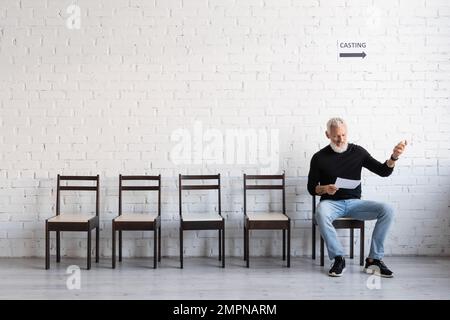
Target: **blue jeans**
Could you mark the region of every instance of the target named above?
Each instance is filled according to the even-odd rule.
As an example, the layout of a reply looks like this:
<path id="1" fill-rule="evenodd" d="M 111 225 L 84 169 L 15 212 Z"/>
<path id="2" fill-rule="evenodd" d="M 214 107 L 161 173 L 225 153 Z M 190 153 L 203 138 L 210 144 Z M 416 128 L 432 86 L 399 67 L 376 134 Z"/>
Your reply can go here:
<path id="1" fill-rule="evenodd" d="M 337 256 L 344 256 L 343 248 L 338 239 L 336 230 L 332 224 L 335 219 L 346 217 L 361 220 L 377 220 L 372 236 L 370 252 L 368 257 L 374 259 L 382 259 L 384 255 L 384 241 L 390 226 L 393 220 L 394 214 L 393 208 L 387 204 L 379 202 L 356 199 L 350 199 L 346 200 L 324 200 L 319 202 L 316 212 L 316 221 L 319 227 L 320 232 L 327 246 L 329 258 L 332 260 Z"/>

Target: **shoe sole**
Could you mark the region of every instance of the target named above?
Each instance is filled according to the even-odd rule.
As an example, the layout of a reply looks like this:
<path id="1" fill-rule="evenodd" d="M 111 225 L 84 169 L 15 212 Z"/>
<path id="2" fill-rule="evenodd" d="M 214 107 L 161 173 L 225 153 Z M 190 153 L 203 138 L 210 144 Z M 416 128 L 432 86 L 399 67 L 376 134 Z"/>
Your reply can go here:
<path id="1" fill-rule="evenodd" d="M 376 270 L 370 268 L 370 267 L 368 268 L 364 268 L 364 272 L 367 274 L 371 274 L 382 277 L 387 278 L 393 278 L 393 275 L 384 275 L 382 274 Z"/>
<path id="2" fill-rule="evenodd" d="M 343 269 L 341 274 L 332 273 L 328 273 L 329 276 L 332 277 L 341 277 L 345 271 L 347 269 L 345 268 Z"/>

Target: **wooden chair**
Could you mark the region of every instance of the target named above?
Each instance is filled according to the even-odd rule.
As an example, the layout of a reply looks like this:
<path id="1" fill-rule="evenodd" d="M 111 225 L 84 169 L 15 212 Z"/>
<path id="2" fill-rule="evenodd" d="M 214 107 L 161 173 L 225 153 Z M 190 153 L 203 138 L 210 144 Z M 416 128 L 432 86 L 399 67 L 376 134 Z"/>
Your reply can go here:
<path id="1" fill-rule="evenodd" d="M 50 231 L 56 231 L 56 262 L 60 263 L 60 233 L 63 231 L 87 231 L 87 269 L 91 269 L 91 230 L 96 228 L 96 264 L 99 260 L 99 175 L 93 176 L 62 176 L 58 174 L 57 179 L 56 211 L 56 215 L 46 220 L 45 225 L 46 240 L 45 251 L 46 251 L 45 266 L 46 270 L 50 268 Z M 96 196 L 96 208 L 95 216 L 87 214 L 68 214 L 60 212 L 60 191 L 94 191 Z M 62 186 L 60 181 L 95 181 L 95 186 L 70 186 L 68 185 Z"/>
<path id="2" fill-rule="evenodd" d="M 153 231 L 154 233 L 153 252 L 154 250 L 153 266 L 156 270 L 157 266 L 157 260 L 161 262 L 161 175 L 155 176 L 127 176 L 119 175 L 119 215 L 112 220 L 112 268 L 115 268 L 116 264 L 116 231 L 119 231 L 119 262 L 122 261 L 122 231 Z M 158 206 L 157 213 L 146 214 L 134 213 L 122 213 L 122 195 L 123 191 L 158 191 Z M 158 181 L 156 186 L 141 185 L 137 186 L 124 186 L 123 181 L 134 181 Z"/>
<path id="3" fill-rule="evenodd" d="M 353 259 L 354 257 L 354 229 L 360 229 L 360 265 L 363 266 L 364 264 L 364 231 L 365 225 L 364 221 L 354 219 L 350 218 L 340 218 L 333 221 L 333 226 L 337 229 L 350 229 L 350 258 Z M 316 228 L 317 224 L 315 216 L 316 210 L 316 200 L 315 196 L 312 196 L 312 255 L 312 259 L 315 259 L 316 255 Z M 324 267 L 324 239 L 320 234 L 320 265 Z"/>
<path id="4" fill-rule="evenodd" d="M 290 218 L 286 215 L 285 194 L 285 175 L 283 171 L 283 175 L 248 175 L 244 174 L 244 245 L 244 260 L 246 260 L 246 265 L 249 269 L 249 264 L 250 230 L 262 229 L 267 230 L 282 230 L 283 234 L 283 254 L 282 252 L 283 261 L 286 260 L 286 250 L 287 252 L 287 267 L 290 267 L 290 243 L 291 237 L 290 232 Z M 247 190 L 275 190 L 282 190 L 282 212 L 252 213 L 247 212 Z M 258 184 L 248 185 L 247 180 L 255 180 L 256 182 L 259 180 L 281 180 L 281 184 L 273 185 L 256 185 Z M 287 251 L 286 248 L 286 230 L 287 232 Z"/>
<path id="5" fill-rule="evenodd" d="M 219 242 L 219 261 L 222 260 L 222 267 L 225 268 L 225 221 L 221 214 L 221 201 L 220 178 L 220 174 L 214 175 L 183 175 L 179 174 L 179 203 L 180 225 L 180 267 L 183 268 L 183 232 L 186 230 L 218 230 Z M 186 214 L 182 213 L 182 190 L 218 190 L 218 213 L 210 212 L 212 213 L 204 213 L 196 214 L 192 213 Z M 217 184 L 201 185 L 184 185 L 182 182 L 186 180 L 217 180 Z"/>

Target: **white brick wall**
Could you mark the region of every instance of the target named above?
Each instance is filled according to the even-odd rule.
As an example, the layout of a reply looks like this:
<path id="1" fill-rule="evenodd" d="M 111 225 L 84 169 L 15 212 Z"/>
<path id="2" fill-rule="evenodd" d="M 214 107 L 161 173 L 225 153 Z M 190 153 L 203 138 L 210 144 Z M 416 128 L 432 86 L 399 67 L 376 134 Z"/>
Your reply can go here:
<path id="1" fill-rule="evenodd" d="M 391 202 L 397 210 L 395 222 L 386 244 L 386 254 L 450 255 L 450 31 L 450 2 L 442 0 L 337 1 L 299 0 L 272 1 L 264 0 L 141 0 L 79 0 L 81 28 L 71 30 L 66 27 L 68 0 L 0 0 L 0 248 L 0 256 L 44 256 L 44 220 L 54 214 L 56 174 L 101 174 L 101 255 L 111 255 L 111 220 L 117 213 L 118 174 L 163 174 L 163 255 L 177 256 L 178 252 L 178 226 L 177 173 L 223 173 L 223 210 L 227 220 L 227 255 L 242 255 L 242 172 L 256 173 L 257 164 L 175 164 L 168 155 L 176 143 L 169 138 L 175 130 L 185 128 L 193 134 L 195 120 L 225 136 L 228 129 L 279 129 L 279 170 L 285 169 L 288 177 L 287 209 L 294 222 L 292 250 L 295 256 L 310 255 L 310 198 L 306 190 L 306 179 L 312 154 L 325 145 L 324 124 L 329 117 L 339 115 L 349 121 L 351 141 L 363 145 L 379 160 L 387 159 L 395 142 L 408 138 L 408 149 L 391 177 L 384 179 L 364 172 L 364 197 Z M 216 232 L 190 232 L 185 241 L 185 255 L 217 254 Z M 279 234 L 270 231 L 253 233 L 252 255 L 277 255 L 281 246 Z M 150 254 L 152 246 L 150 234 L 128 233 L 125 237 L 124 255 L 140 256 Z M 367 58 L 338 59 L 337 41 L 365 41 Z M 63 236 L 63 254 L 84 256 L 86 243 L 82 234 L 66 232 Z M 249 207 L 277 209 L 278 197 L 249 196 Z M 132 198 L 127 207 L 135 212 L 151 206 L 151 198 Z M 79 199 L 86 208 L 93 209 L 85 198 L 68 197 L 63 201 L 66 208 L 76 207 Z M 191 201 L 186 206 L 199 211 L 203 206 Z M 344 231 L 342 242 L 348 247 L 347 235 Z"/>

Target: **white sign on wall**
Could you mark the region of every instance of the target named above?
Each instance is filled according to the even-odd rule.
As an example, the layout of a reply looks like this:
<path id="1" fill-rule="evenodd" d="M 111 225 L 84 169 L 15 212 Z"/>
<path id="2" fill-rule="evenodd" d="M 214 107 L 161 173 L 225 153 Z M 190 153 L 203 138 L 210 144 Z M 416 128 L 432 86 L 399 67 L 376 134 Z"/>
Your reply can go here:
<path id="1" fill-rule="evenodd" d="M 365 58 L 367 55 L 366 51 L 367 47 L 367 42 L 349 41 L 337 41 L 337 46 L 338 58 L 342 59 L 349 58 Z"/>

